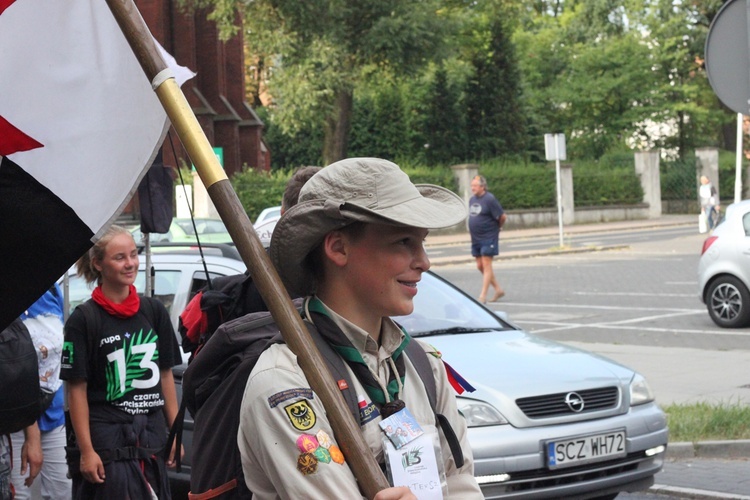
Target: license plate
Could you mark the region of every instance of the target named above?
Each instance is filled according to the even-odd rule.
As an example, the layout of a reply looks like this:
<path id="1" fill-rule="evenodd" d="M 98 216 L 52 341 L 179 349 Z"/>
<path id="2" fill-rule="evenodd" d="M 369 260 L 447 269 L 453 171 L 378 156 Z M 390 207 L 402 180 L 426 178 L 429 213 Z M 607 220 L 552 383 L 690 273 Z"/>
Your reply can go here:
<path id="1" fill-rule="evenodd" d="M 606 433 L 546 442 L 548 468 L 552 469 L 584 464 L 614 458 L 626 456 L 625 430 L 619 430 Z"/>

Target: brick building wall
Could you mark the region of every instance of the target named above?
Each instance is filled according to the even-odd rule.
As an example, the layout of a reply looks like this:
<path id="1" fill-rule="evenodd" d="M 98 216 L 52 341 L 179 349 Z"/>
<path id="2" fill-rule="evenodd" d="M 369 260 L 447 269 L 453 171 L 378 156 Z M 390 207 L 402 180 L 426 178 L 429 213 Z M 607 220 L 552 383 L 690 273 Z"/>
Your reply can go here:
<path id="1" fill-rule="evenodd" d="M 180 10 L 175 0 L 134 0 L 155 38 L 176 58 L 177 62 L 196 72 L 197 76 L 184 84 L 182 89 L 210 143 L 214 146 L 223 148 L 224 168 L 229 177 L 241 170 L 243 166 L 270 171 L 270 154 L 262 139 L 263 123 L 245 100 L 244 50 L 242 32 L 226 42 L 220 41 L 215 23 L 206 19 L 207 11 L 198 9 L 192 13 L 186 13 Z M 167 138 L 163 149 L 165 165 L 178 165 L 181 158 L 187 164 L 191 163 L 173 131 L 171 135 L 176 152 L 177 159 Z"/>

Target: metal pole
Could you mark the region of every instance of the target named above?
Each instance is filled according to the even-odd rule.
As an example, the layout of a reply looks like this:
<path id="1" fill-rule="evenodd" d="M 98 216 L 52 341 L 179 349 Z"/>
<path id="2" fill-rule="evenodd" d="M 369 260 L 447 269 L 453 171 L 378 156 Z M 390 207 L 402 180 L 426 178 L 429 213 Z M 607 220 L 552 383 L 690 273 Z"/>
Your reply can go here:
<path id="1" fill-rule="evenodd" d="M 560 161 L 559 140 L 560 134 L 555 134 L 555 147 L 556 169 L 557 198 L 558 215 L 559 237 L 559 246 L 564 247 L 563 234 L 563 227 L 562 204 L 561 176 L 560 165 Z"/>
<path id="2" fill-rule="evenodd" d="M 743 146 L 743 114 L 739 113 L 737 115 L 737 129 L 736 152 L 736 173 L 734 191 L 734 203 L 741 201 L 742 179 L 742 168 Z"/>
<path id="3" fill-rule="evenodd" d="M 152 266 L 151 251 L 151 246 L 150 233 L 145 233 L 141 232 L 143 241 L 145 244 L 144 252 L 145 250 L 145 283 L 144 294 L 149 297 L 153 297 L 153 281 L 151 273 Z"/>

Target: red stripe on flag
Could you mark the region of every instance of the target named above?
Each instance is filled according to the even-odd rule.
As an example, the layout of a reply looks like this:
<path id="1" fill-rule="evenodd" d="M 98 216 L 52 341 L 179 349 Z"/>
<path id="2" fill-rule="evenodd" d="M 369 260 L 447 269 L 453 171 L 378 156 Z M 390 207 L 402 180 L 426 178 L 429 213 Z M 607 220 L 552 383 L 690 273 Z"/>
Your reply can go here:
<path id="1" fill-rule="evenodd" d="M 12 4 L 16 1 L 14 0 L 0 0 L 0 15 Z"/>
<path id="2" fill-rule="evenodd" d="M 0 115 L 0 155 L 7 156 L 19 152 L 43 147 L 43 145 L 34 139 L 24 133 L 14 126 Z M 0 0 L 0 7 L 2 7 L 2 2 L 7 0 Z"/>

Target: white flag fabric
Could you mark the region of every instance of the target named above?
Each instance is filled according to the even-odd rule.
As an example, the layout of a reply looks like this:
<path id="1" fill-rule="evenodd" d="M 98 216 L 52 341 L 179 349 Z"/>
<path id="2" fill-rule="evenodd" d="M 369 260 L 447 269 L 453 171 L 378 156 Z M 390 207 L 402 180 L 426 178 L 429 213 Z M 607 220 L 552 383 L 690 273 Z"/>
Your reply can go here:
<path id="1" fill-rule="evenodd" d="M 0 0 L 0 181 L 0 304 L 0 329 L 4 327 L 32 303 L 88 249 L 119 214 L 130 199 L 162 143 L 168 127 L 167 117 L 111 12 L 103 0 Z M 193 74 L 184 74 L 182 81 Z"/>

